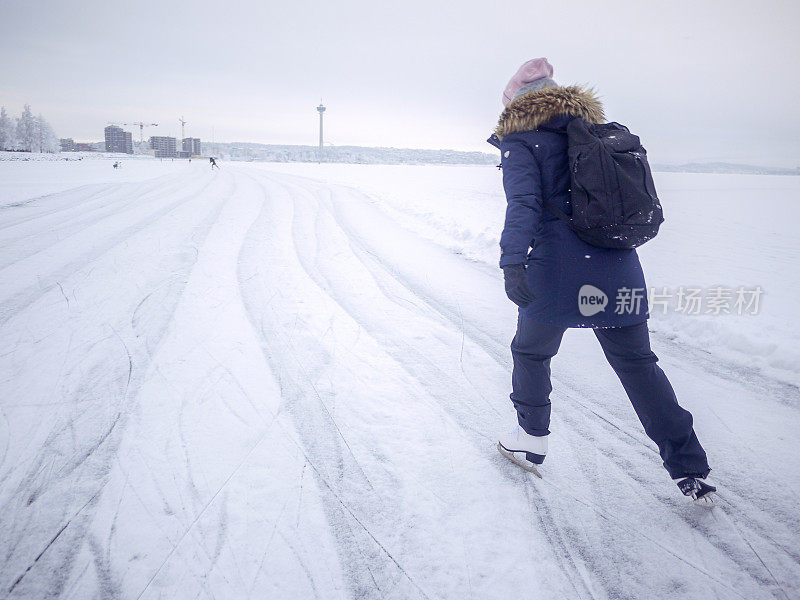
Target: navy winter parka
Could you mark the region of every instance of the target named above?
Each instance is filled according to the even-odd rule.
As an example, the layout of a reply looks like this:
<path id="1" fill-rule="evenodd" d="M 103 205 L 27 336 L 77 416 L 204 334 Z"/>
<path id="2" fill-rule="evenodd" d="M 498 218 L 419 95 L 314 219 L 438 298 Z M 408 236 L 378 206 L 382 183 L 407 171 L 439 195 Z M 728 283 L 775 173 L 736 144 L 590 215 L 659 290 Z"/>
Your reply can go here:
<path id="1" fill-rule="evenodd" d="M 527 264 L 526 277 L 537 299 L 520 311 L 520 317 L 565 327 L 616 327 L 641 323 L 648 318 L 647 293 L 643 273 L 636 250 L 605 249 L 587 244 L 544 207 L 547 202 L 571 215 L 566 126 L 572 117 L 581 117 L 596 124 L 604 121 L 603 108 L 593 92 L 577 86 L 559 87 L 533 91 L 514 99 L 501 114 L 495 133 L 501 151 L 503 180 L 507 203 L 504 228 L 501 237 L 501 267 L 513 264 Z"/>

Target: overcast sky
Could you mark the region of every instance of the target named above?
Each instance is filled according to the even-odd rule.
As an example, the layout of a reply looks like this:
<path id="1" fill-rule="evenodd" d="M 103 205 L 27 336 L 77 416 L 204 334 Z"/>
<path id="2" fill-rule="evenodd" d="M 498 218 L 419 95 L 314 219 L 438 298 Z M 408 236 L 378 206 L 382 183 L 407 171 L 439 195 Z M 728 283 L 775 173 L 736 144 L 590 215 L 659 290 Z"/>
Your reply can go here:
<path id="1" fill-rule="evenodd" d="M 527 59 L 545 55 L 553 65 L 557 82 L 593 84 L 604 101 L 608 118 L 625 123 L 641 136 L 653 162 L 712 159 L 792 166 L 800 165 L 800 76 L 798 72 L 800 5 L 797 1 L 714 1 L 557 2 L 464 0 L 446 2 L 426 1 L 193 0 L 187 3 L 164 0 L 0 0 L 0 103 L 16 115 L 26 102 L 50 121 L 59 136 L 98 141 L 107 122 L 158 122 L 145 135 L 180 135 L 179 116 L 187 118 L 187 134 L 216 141 L 316 144 L 319 99 L 326 103 L 326 138 L 331 144 L 493 150 L 484 142 L 499 116 L 503 87 L 519 65 Z"/>

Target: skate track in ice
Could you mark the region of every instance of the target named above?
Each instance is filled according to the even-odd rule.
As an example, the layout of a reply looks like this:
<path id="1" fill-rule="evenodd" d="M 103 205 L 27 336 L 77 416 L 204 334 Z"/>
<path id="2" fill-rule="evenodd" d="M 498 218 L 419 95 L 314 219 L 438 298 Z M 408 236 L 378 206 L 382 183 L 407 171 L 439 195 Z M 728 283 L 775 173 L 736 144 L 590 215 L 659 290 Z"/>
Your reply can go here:
<path id="1" fill-rule="evenodd" d="M 500 270 L 423 239 L 390 217 L 378 199 L 358 189 L 272 171 L 266 165 L 226 164 L 219 173 L 199 164 L 123 181 L 80 185 L 4 206 L 0 219 L 0 598 L 219 598 L 725 598 L 797 598 L 800 593 L 799 471 L 800 405 L 796 388 L 749 372 L 742 372 L 706 353 L 655 334 L 652 343 L 683 404 L 694 413 L 699 436 L 708 449 L 720 495 L 713 511 L 687 503 L 668 478 L 591 332 L 570 330 L 554 363 L 552 446 L 541 481 L 497 454 L 495 433 L 515 422 L 509 399 L 510 353 L 516 310 L 504 297 Z"/>

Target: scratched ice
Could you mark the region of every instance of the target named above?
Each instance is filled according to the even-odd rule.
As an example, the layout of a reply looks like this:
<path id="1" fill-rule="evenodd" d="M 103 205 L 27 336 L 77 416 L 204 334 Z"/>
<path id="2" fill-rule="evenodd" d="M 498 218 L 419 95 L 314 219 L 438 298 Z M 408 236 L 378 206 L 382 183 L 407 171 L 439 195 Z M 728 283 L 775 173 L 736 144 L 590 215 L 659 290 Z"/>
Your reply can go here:
<path id="1" fill-rule="evenodd" d="M 713 511 L 699 510 L 682 497 L 663 469 L 590 331 L 569 331 L 553 363 L 553 437 L 543 480 L 525 474 L 495 452 L 495 435 L 515 421 L 508 397 L 515 308 L 505 299 L 496 248 L 505 206 L 499 173 L 490 167 L 224 164 L 218 173 L 201 164 L 129 161 L 120 173 L 101 160 L 0 165 L 0 598 L 512 598 L 669 598 L 791 598 L 800 591 L 800 524 L 795 502 L 800 485 L 800 411 L 796 336 L 798 183 L 792 178 L 655 174 L 667 217 L 660 236 L 640 249 L 650 286 L 762 285 L 765 311 L 756 318 L 657 313 L 651 321 L 654 347 L 710 454 L 721 501 Z"/>

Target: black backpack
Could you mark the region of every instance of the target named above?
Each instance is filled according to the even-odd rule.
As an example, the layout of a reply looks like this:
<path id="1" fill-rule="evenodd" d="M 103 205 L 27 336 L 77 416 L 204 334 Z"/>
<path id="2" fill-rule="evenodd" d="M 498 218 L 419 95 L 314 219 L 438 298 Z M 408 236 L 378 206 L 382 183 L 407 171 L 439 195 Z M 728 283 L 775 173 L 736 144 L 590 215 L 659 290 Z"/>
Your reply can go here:
<path id="1" fill-rule="evenodd" d="M 637 247 L 655 237 L 664 218 L 661 205 L 657 196 L 645 149 L 640 145 L 640 138 L 618 123 L 592 124 L 576 116 L 567 126 L 572 215 L 568 215 L 554 206 L 545 205 L 549 211 L 563 221 L 584 241 L 592 245 L 607 248 L 629 249 Z"/>

